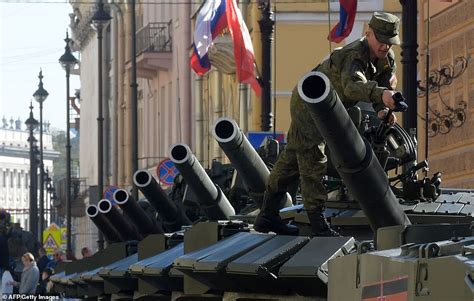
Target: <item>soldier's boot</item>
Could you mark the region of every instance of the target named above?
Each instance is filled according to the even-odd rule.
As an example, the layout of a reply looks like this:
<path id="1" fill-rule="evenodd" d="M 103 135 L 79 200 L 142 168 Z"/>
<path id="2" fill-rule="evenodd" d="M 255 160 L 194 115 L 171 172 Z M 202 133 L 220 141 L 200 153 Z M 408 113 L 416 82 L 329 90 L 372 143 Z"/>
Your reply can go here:
<path id="1" fill-rule="evenodd" d="M 281 199 L 286 196 L 286 193 L 282 194 L 276 194 L 270 195 L 265 193 L 262 206 L 260 212 L 257 216 L 254 223 L 254 229 L 259 232 L 266 233 L 270 232 L 274 232 L 281 235 L 298 235 L 299 231 L 298 227 L 285 223 L 281 218 L 279 214 L 279 210 L 280 204 Z"/>
<path id="2" fill-rule="evenodd" d="M 318 237 L 324 236 L 322 237 L 335 236 L 342 236 L 338 232 L 332 229 L 329 224 L 324 215 L 325 206 L 315 206 L 307 209 L 307 214 L 311 225 L 312 233 L 312 237 L 320 236 Z"/>

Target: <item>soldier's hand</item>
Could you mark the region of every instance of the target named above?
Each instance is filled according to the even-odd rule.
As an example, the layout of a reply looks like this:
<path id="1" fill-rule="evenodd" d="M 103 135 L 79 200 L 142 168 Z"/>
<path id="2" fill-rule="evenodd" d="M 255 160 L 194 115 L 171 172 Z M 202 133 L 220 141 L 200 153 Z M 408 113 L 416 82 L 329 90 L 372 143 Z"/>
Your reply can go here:
<path id="1" fill-rule="evenodd" d="M 386 90 L 383 92 L 382 99 L 382 100 L 385 106 L 391 109 L 395 109 L 395 102 L 393 98 L 393 96 L 396 92 L 397 91 L 390 90 Z"/>
<path id="2" fill-rule="evenodd" d="M 388 107 L 377 112 L 378 119 L 385 120 L 386 117 L 389 111 Z M 388 124 L 391 126 L 393 126 L 397 121 L 396 115 L 392 112 L 390 112 L 390 116 L 388 118 Z"/>

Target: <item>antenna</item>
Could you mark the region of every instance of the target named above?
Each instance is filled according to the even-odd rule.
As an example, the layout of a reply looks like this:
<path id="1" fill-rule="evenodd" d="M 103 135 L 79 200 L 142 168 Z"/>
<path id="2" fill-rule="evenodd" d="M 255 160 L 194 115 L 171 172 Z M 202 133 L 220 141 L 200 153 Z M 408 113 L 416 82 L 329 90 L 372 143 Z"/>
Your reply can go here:
<path id="1" fill-rule="evenodd" d="M 179 140 L 180 142 L 182 141 L 181 128 L 182 130 L 181 123 L 181 104 L 180 99 L 179 80 L 179 56 L 178 47 L 176 47 L 176 53 L 177 57 L 176 61 L 177 69 L 176 73 L 177 91 L 178 108 L 177 112 L 178 116 L 177 115 L 178 123 Z"/>
<path id="2" fill-rule="evenodd" d="M 429 115 L 429 85 L 428 87 L 429 79 L 429 75 L 430 51 L 429 46 L 430 48 L 430 23 L 431 19 L 430 14 L 430 5 L 428 0 L 427 2 L 427 28 L 426 33 L 427 31 L 426 40 L 427 40 L 426 45 L 426 62 L 425 66 L 426 78 L 426 83 L 425 106 L 425 160 L 429 160 L 428 159 L 429 150 L 428 152 L 429 141 L 428 137 Z M 428 174 L 428 170 L 425 170 L 425 176 L 429 175 Z"/>

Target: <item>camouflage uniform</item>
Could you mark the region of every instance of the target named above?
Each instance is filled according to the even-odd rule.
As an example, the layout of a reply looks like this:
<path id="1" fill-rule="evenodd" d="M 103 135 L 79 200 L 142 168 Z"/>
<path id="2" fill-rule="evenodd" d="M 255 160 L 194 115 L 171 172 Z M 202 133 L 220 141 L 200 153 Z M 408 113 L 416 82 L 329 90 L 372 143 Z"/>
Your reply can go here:
<path id="1" fill-rule="evenodd" d="M 327 194 L 321 180 L 326 173 L 327 158 L 324 153 L 325 143 L 311 117 L 309 111 L 297 92 L 297 88 L 294 88 L 291 99 L 290 108 L 292 120 L 288 134 L 287 146 L 280 156 L 272 171 L 267 184 L 267 194 L 276 195 L 286 191 L 288 186 L 299 177 L 301 181 L 301 191 L 305 208 L 323 205 L 327 198 Z M 375 66 L 370 60 L 369 47 L 365 37 L 340 48 L 335 49 L 329 57 L 314 69 L 324 73 L 328 76 L 333 86 L 346 108 L 354 106 L 358 101 L 371 102 L 376 111 L 383 109 L 382 95 L 385 90 L 390 88 L 390 80 L 395 72 L 394 54 L 391 49 L 386 59 L 378 61 Z"/>

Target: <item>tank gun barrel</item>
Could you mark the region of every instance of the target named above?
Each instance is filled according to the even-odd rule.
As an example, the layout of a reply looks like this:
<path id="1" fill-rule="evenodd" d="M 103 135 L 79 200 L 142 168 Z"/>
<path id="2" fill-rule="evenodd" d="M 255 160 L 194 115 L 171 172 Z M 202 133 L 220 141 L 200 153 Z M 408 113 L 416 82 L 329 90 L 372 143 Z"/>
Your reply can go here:
<path id="1" fill-rule="evenodd" d="M 331 153 L 331 158 L 343 181 L 351 193 L 360 204 L 374 232 L 379 228 L 388 226 L 401 225 L 409 225 L 410 221 L 399 204 L 390 187 L 387 176 L 374 154 L 368 142 L 362 139 L 334 89 L 332 88 L 328 77 L 320 72 L 312 71 L 301 78 L 298 84 L 298 93 L 306 104 L 319 131 L 326 141 Z"/>
<path id="2" fill-rule="evenodd" d="M 144 235 L 151 234 L 164 233 L 163 229 L 157 225 L 156 221 L 152 220 L 147 214 L 140 206 L 137 202 L 125 189 L 119 189 L 115 191 L 113 196 L 114 200 L 128 217 L 137 227 L 140 233 Z"/>
<path id="3" fill-rule="evenodd" d="M 120 242 L 125 240 L 121 234 L 109 221 L 99 210 L 97 206 L 91 203 L 86 209 L 86 214 L 103 234 L 108 242 Z"/>
<path id="4" fill-rule="evenodd" d="M 235 215 L 235 211 L 231 204 L 218 186 L 214 184 L 190 149 L 188 145 L 184 144 L 175 144 L 170 149 L 170 158 L 188 184 L 195 193 L 201 206 L 210 220 L 228 219 L 230 215 Z"/>
<path id="5" fill-rule="evenodd" d="M 252 146 L 244 134 L 235 121 L 229 118 L 219 118 L 214 125 L 212 132 L 219 145 L 231 162 L 233 166 L 238 172 L 241 175 L 244 182 L 251 193 L 264 194 L 266 187 L 266 183 L 269 177 L 270 172 L 264 162 Z M 284 207 L 291 206 L 291 198 L 288 197 L 283 199 L 280 207 Z"/>
<path id="6" fill-rule="evenodd" d="M 125 218 L 119 211 L 118 209 L 113 206 L 111 202 L 107 199 L 102 199 L 97 206 L 99 210 L 122 235 L 124 237 L 128 240 L 140 240 L 144 237 L 136 230 L 135 225 L 129 223 Z"/>
<path id="7" fill-rule="evenodd" d="M 137 170 L 134 175 L 134 183 L 156 210 L 163 221 L 165 228 L 169 231 L 176 231 L 180 230 L 182 225 L 190 225 L 191 222 L 182 209 L 175 204 L 147 170 Z"/>

